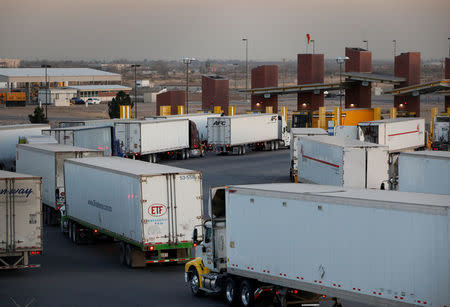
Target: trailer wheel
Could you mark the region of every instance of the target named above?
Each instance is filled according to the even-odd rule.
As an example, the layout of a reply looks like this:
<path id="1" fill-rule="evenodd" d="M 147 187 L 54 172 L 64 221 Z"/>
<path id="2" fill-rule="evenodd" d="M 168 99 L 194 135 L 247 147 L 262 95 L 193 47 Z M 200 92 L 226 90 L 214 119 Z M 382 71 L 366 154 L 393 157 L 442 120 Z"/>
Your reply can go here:
<path id="1" fill-rule="evenodd" d="M 125 249 L 125 264 L 129 267 L 133 266 L 132 265 L 132 247 L 127 242 Z"/>
<path id="2" fill-rule="evenodd" d="M 254 295 L 254 289 L 253 285 L 250 281 L 246 280 L 243 280 L 240 287 L 240 302 L 242 307 L 247 307 L 254 306 L 255 302 Z"/>
<path id="3" fill-rule="evenodd" d="M 72 230 L 72 222 L 70 219 L 68 222 L 68 228 L 67 226 L 68 230 L 68 236 L 70 241 L 72 241 L 72 233 L 73 235 Z"/>
<path id="4" fill-rule="evenodd" d="M 242 148 L 242 154 L 245 155 L 246 153 L 246 149 L 245 144 Z"/>
<path id="5" fill-rule="evenodd" d="M 72 242 L 76 244 L 78 244 L 79 240 L 79 238 L 78 227 L 76 223 L 73 223 L 72 228 Z"/>
<path id="6" fill-rule="evenodd" d="M 276 151 L 277 150 L 279 149 L 279 143 L 277 140 L 274 145 L 276 146 L 274 146 Z"/>
<path id="7" fill-rule="evenodd" d="M 232 279 L 231 277 L 226 280 L 225 293 L 225 298 L 228 304 L 232 306 L 236 305 L 237 301 L 238 292 L 239 290 L 237 285 L 233 278 Z"/>
<path id="8" fill-rule="evenodd" d="M 186 159 L 189 159 L 190 157 L 190 150 L 188 149 L 186 149 Z"/>
<path id="9" fill-rule="evenodd" d="M 188 283 L 189 281 L 189 287 L 193 295 L 197 297 L 201 296 L 205 293 L 200 289 L 200 285 L 199 276 L 197 270 L 195 267 L 191 267 L 189 270 L 189 278 Z"/>
<path id="10" fill-rule="evenodd" d="M 121 266 L 122 265 L 126 265 L 126 247 L 124 242 L 120 242 L 119 244 L 120 258 L 119 257 L 120 261 Z"/>

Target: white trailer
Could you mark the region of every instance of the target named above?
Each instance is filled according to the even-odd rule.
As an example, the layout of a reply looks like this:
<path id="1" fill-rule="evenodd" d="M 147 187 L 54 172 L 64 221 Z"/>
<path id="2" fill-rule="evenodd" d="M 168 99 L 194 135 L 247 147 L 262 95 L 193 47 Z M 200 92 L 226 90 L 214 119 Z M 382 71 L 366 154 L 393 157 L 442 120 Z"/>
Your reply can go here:
<path id="1" fill-rule="evenodd" d="M 388 145 L 390 153 L 409 150 L 413 150 L 417 148 L 425 147 L 425 120 L 422 118 L 396 118 L 392 119 L 388 119 L 358 123 L 358 139 L 362 141 L 380 144 L 381 145 Z"/>
<path id="2" fill-rule="evenodd" d="M 41 135 L 37 136 L 25 136 L 19 137 L 19 144 L 58 144 L 57 140 L 53 137 L 48 135 Z"/>
<path id="3" fill-rule="evenodd" d="M 359 188 L 380 189 L 383 183 L 386 186 L 389 181 L 389 158 L 388 147 L 376 144 L 364 142 L 343 137 L 321 136 L 305 136 L 298 139 L 298 180 L 301 182 L 349 187 Z"/>
<path id="4" fill-rule="evenodd" d="M 157 116 L 145 118 L 145 120 L 166 119 L 188 119 L 193 122 L 194 122 L 198 131 L 198 136 L 201 142 L 206 143 L 207 143 L 208 138 L 207 129 L 208 118 L 215 117 L 220 117 L 221 115 L 222 114 L 208 113 L 193 113 L 191 114 L 172 115 L 166 116 Z"/>
<path id="5" fill-rule="evenodd" d="M 436 116 L 433 120 L 433 141 L 431 146 L 433 150 L 442 150 L 446 151 L 450 150 L 450 128 L 449 130 L 450 122 L 450 116 L 448 115 L 446 116 Z"/>
<path id="6" fill-rule="evenodd" d="M 51 128 L 48 124 L 20 124 L 18 125 L 10 125 L 0 126 L 0 170 L 15 171 L 15 166 L 16 144 L 18 144 L 20 137 L 35 136 L 39 136 L 42 134 L 42 130 Z"/>
<path id="7" fill-rule="evenodd" d="M 260 295 L 272 293 L 283 307 L 295 300 L 299 304 L 316 304 L 324 300 L 335 300 L 334 306 L 341 306 L 341 299 L 385 306 L 448 306 L 450 301 L 449 283 L 450 221 L 449 211 L 450 196 L 392 191 L 357 189 L 329 186 L 287 183 L 235 186 L 213 189 L 211 193 L 212 219 L 203 224 L 203 241 L 197 247 L 199 258 L 186 264 L 186 280 L 195 296 L 203 292 L 224 293 L 228 303 L 240 302 L 242 306 L 252 306 Z"/>
<path id="8" fill-rule="evenodd" d="M 44 224 L 58 224 L 60 217 L 60 209 L 64 204 L 65 199 L 64 182 L 64 159 L 70 158 L 93 157 L 103 156 L 103 152 L 98 150 L 84 148 L 58 144 L 17 144 L 16 164 L 18 172 L 27 173 L 36 176 L 42 177 L 42 196 L 44 219 Z"/>
<path id="9" fill-rule="evenodd" d="M 298 176 L 297 178 L 298 170 L 298 154 L 297 150 L 298 146 L 298 138 L 304 136 L 324 135 L 328 135 L 327 131 L 323 129 L 319 128 L 291 128 L 290 135 L 290 176 L 291 182 L 298 182 Z"/>
<path id="10" fill-rule="evenodd" d="M 119 150 L 123 155 L 132 157 L 143 156 L 151 162 L 155 162 L 158 155 L 164 154 L 178 157 L 182 159 L 188 158 L 190 145 L 189 130 L 189 119 L 181 119 L 144 121 L 137 121 L 115 122 L 115 136 L 118 141 Z"/>
<path id="11" fill-rule="evenodd" d="M 87 148 L 92 149 L 97 149 L 103 151 L 105 156 L 112 156 L 112 127 L 108 126 L 90 127 L 78 126 L 80 127 L 57 128 L 49 129 L 42 132 L 45 135 L 53 136 L 59 144 L 69 145 Z"/>
<path id="12" fill-rule="evenodd" d="M 279 114 L 243 114 L 245 115 L 228 116 L 224 116 L 217 118 L 208 118 L 208 142 L 209 150 L 217 152 L 231 152 L 234 154 L 245 154 L 248 148 L 261 150 L 264 149 L 271 150 L 275 150 L 282 146 L 290 146 L 290 137 L 285 120 Z"/>
<path id="13" fill-rule="evenodd" d="M 193 228 L 201 222 L 202 214 L 202 181 L 201 172 L 116 157 L 105 157 L 103 158 L 67 159 L 65 163 L 66 215 L 64 224 L 72 241 L 76 243 L 87 240 L 98 234 L 102 234 L 121 240 L 121 262 L 131 267 L 142 266 L 148 263 L 181 262 L 191 259 L 190 250 L 193 246 L 191 234 Z"/>
<path id="14" fill-rule="evenodd" d="M 398 180 L 398 190 L 408 192 L 416 192 L 438 194 L 445 194 L 450 195 L 450 152 L 444 151 L 416 151 L 418 152 L 400 153 L 398 163 L 398 171 L 399 175 Z"/>
<path id="15" fill-rule="evenodd" d="M 41 266 L 38 264 L 30 264 L 29 256 L 38 255 L 42 253 L 42 219 L 41 182 L 41 178 L 29 175 L 4 171 L 0 171 L 0 270 L 8 269 L 31 268 L 35 268 Z"/>
<path id="16" fill-rule="evenodd" d="M 81 120 L 63 121 L 59 122 L 59 128 L 65 128 L 81 126 L 90 127 L 102 127 L 107 126 L 114 127 L 115 122 L 119 122 L 130 121 L 129 119 L 96 119 L 94 120 Z"/>

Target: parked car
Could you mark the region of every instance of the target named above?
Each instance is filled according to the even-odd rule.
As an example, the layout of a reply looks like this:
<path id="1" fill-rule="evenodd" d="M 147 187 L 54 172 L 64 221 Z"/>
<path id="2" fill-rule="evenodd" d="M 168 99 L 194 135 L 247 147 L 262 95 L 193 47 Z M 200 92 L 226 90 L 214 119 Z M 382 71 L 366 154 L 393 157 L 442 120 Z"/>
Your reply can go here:
<path id="1" fill-rule="evenodd" d="M 73 97 L 70 101 L 71 104 L 85 104 L 85 101 L 82 99 L 78 97 Z"/>
<path id="2" fill-rule="evenodd" d="M 100 104 L 100 102 L 101 102 L 99 98 L 88 98 L 86 101 L 87 104 Z"/>

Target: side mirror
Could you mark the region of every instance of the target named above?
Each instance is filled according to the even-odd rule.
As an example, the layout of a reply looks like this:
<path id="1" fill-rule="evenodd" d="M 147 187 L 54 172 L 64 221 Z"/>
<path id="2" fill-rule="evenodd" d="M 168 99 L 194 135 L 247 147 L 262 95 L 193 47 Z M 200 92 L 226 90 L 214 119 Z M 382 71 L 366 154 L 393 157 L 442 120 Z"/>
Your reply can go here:
<path id="1" fill-rule="evenodd" d="M 198 239 L 198 232 L 197 228 L 194 228 L 193 232 L 192 239 L 194 243 L 197 243 Z"/>

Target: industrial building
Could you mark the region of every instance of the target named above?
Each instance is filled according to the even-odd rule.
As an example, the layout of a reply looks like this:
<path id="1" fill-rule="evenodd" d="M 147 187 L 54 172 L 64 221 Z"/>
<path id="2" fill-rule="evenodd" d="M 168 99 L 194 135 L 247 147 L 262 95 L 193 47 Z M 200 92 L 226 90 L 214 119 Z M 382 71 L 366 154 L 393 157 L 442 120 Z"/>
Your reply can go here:
<path id="1" fill-rule="evenodd" d="M 85 100 L 88 98 L 98 98 L 102 101 L 110 101 L 116 96 L 119 91 L 122 91 L 128 94 L 131 92 L 132 88 L 130 87 L 119 85 L 75 85 L 69 87 L 77 91 L 77 96 Z"/>
<path id="2" fill-rule="evenodd" d="M 203 75 L 202 78 L 202 111 L 214 111 L 214 107 L 220 107 L 223 112 L 228 115 L 229 97 L 229 80 L 221 76 L 215 75 Z"/>
<path id="3" fill-rule="evenodd" d="M 42 89 L 38 91 L 38 101 L 39 105 L 47 104 L 57 106 L 69 106 L 72 98 L 77 96 L 77 90 L 73 88 L 51 88 L 47 89 Z"/>

